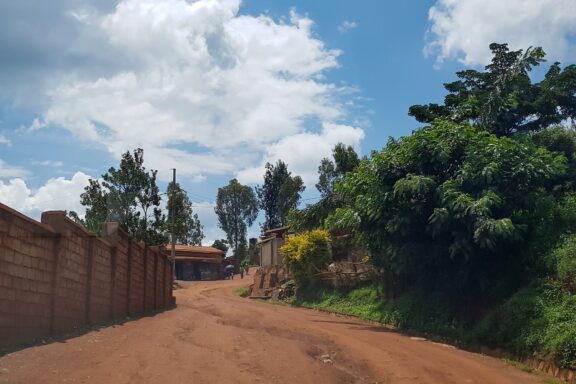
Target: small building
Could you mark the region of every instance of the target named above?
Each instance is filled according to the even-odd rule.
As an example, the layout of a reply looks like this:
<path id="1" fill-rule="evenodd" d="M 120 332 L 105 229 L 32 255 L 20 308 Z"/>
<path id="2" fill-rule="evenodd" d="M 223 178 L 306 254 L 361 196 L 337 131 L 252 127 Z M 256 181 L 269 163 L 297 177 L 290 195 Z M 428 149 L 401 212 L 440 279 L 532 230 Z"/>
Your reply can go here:
<path id="1" fill-rule="evenodd" d="M 213 247 L 203 246 L 175 245 L 175 267 L 176 279 L 181 280 L 216 280 L 222 277 L 222 264 L 225 253 L 221 250 Z M 167 245 L 165 251 L 169 256 L 171 253 L 171 245 Z"/>
<path id="2" fill-rule="evenodd" d="M 286 240 L 290 235 L 288 226 L 281 227 L 272 229 L 265 231 L 259 243 L 260 245 L 260 266 L 277 265 L 283 265 L 282 257 L 279 251 L 281 247 L 285 244 Z"/>

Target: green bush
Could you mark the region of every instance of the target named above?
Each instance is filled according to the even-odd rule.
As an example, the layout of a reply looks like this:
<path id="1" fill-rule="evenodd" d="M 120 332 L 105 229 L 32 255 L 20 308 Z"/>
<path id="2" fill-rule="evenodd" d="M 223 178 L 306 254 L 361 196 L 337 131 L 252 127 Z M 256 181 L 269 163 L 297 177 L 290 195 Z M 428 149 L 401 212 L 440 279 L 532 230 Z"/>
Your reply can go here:
<path id="1" fill-rule="evenodd" d="M 558 336 L 557 340 L 557 344 L 555 344 L 555 349 L 554 358 L 561 366 L 572 369 L 576 369 L 576 329 L 572 328 L 573 329 L 568 329 L 563 333 Z"/>
<path id="2" fill-rule="evenodd" d="M 309 285 L 298 289 L 296 299 L 293 304 L 307 307 L 360 317 L 365 320 L 382 321 L 382 313 L 383 304 L 378 286 L 374 285 L 369 285 L 348 290 L 339 290 L 313 285 Z"/>
<path id="3" fill-rule="evenodd" d="M 335 210 L 325 223 L 331 228 L 351 232 L 365 243 L 375 265 L 383 270 L 388 292 L 398 296 L 416 287 L 425 291 L 440 291 L 464 303 L 483 301 L 483 306 L 495 305 L 531 280 L 533 271 L 541 267 L 538 256 L 541 250 L 532 246 L 543 243 L 541 230 L 549 228 L 547 219 L 555 202 L 551 187 L 560 178 L 566 175 L 566 158 L 529 142 L 521 142 L 488 134 L 468 124 L 438 120 L 429 126 L 417 130 L 410 136 L 390 140 L 384 149 L 363 160 L 356 171 L 347 175 L 343 182 L 337 185 L 337 189 L 353 206 Z M 551 234 L 545 246 L 553 245 L 557 238 Z"/>
<path id="4" fill-rule="evenodd" d="M 506 349 L 521 356 L 535 356 L 545 359 L 552 359 L 565 368 L 576 368 L 576 297 L 568 292 L 560 285 L 551 281 L 539 284 L 535 284 L 518 292 L 476 326 L 474 330 L 470 332 L 468 341 Z"/>
<path id="5" fill-rule="evenodd" d="M 287 239 L 285 245 L 281 247 L 280 252 L 283 257 L 284 263 L 289 270 L 293 273 L 295 281 L 300 285 L 304 285 L 310 283 L 313 279 L 315 274 L 319 272 L 325 268 L 331 260 L 331 241 L 329 233 L 324 230 L 312 230 Z"/>
<path id="6" fill-rule="evenodd" d="M 468 336 L 468 341 L 475 343 L 484 344 L 494 348 L 498 347 L 507 349 L 519 355 L 523 356 L 541 347 L 546 321 L 541 321 L 544 310 L 542 301 L 544 294 L 543 287 L 539 285 L 534 285 L 521 290 L 513 296 L 496 310 L 480 322 Z"/>
<path id="7" fill-rule="evenodd" d="M 558 247 L 556 247 L 549 257 L 549 262 L 556 273 L 559 281 L 564 287 L 566 289 L 573 293 L 576 293 L 576 233 L 563 237 Z"/>

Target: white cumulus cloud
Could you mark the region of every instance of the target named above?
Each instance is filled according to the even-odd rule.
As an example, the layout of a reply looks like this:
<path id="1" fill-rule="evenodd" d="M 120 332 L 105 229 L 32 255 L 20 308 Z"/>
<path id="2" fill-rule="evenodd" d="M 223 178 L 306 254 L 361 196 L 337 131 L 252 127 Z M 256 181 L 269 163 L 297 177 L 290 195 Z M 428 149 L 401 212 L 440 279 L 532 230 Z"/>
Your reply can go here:
<path id="1" fill-rule="evenodd" d="M 106 149 L 118 159 L 123 152 L 139 147 L 144 148 L 147 169 L 158 169 L 160 180 L 167 181 L 171 176 L 170 168 L 177 168 L 180 183 L 203 182 L 208 176 L 223 179 L 237 175 L 247 182 L 261 182 L 265 162 L 281 158 L 288 163 L 291 171 L 302 176 L 308 184 L 314 184 L 320 159 L 329 155 L 337 141 L 358 147 L 365 133 L 349 121 L 361 121 L 363 116 L 352 116 L 355 105 L 350 100 L 353 87 L 330 82 L 325 74 L 338 68 L 339 50 L 327 47 L 316 32 L 313 20 L 292 10 L 287 17 L 274 18 L 267 15 L 249 15 L 241 11 L 241 0 L 56 0 L 52 2 L 0 2 L 0 51 L 7 53 L 0 56 L 0 97 L 28 110 L 37 111 L 34 118 L 14 133 L 25 135 L 38 130 L 67 130 L 80 140 Z M 83 210 L 78 199 L 89 177 L 79 171 L 72 179 L 52 178 L 39 189 L 32 190 L 25 181 L 26 170 L 0 162 L 0 201 L 33 216 L 47 209 Z M 209 239 L 220 238 L 211 203 L 204 201 L 197 207 Z M 356 27 L 356 22 L 348 21 L 341 26 L 348 30 Z M 33 164 L 59 167 L 60 162 L 41 162 Z M 320 129 L 314 129 L 309 122 L 319 123 Z"/>
<path id="2" fill-rule="evenodd" d="M 29 172 L 23 168 L 20 167 L 7 164 L 4 160 L 0 159 L 0 178 L 6 178 L 23 177 L 28 176 Z"/>
<path id="3" fill-rule="evenodd" d="M 44 185 L 36 190 L 32 190 L 22 178 L 13 178 L 6 182 L 0 180 L 0 202 L 36 219 L 39 219 L 42 212 L 49 210 L 74 210 L 80 214 L 84 214 L 84 207 L 80 205 L 79 197 L 88 183 L 90 176 L 81 172 L 77 172 L 69 179 L 62 177 L 49 179 Z"/>
<path id="4" fill-rule="evenodd" d="M 169 169 L 178 164 L 181 175 L 202 181 L 207 175 L 221 175 L 237 172 L 244 163 L 257 161 L 263 149 L 292 135 L 299 135 L 306 130 L 305 122 L 311 118 L 326 122 L 337 122 L 346 116 L 346 106 L 341 100 L 348 90 L 325 81 L 324 72 L 338 67 L 339 51 L 328 48 L 313 34 L 313 21 L 292 11 L 288 23 L 265 16 L 239 15 L 240 0 L 200 0 L 193 2 L 182 0 L 122 0 L 111 13 L 85 13 L 74 19 L 98 29 L 110 46 L 101 50 L 102 54 L 122 52 L 120 61 L 126 64 L 106 74 L 62 77 L 58 84 L 47 89 L 47 107 L 31 126 L 38 130 L 47 125 L 65 128 L 81 139 L 103 144 L 116 156 L 131 148 L 144 147 L 150 166 L 160 169 Z M 100 50 L 94 46 L 95 55 Z"/>
<path id="5" fill-rule="evenodd" d="M 352 146 L 358 151 L 360 143 L 364 137 L 364 133 L 362 129 L 346 125 L 328 123 L 324 123 L 321 133 L 305 132 L 287 137 L 269 146 L 265 152 L 262 163 L 255 167 L 251 167 L 238 172 L 238 180 L 244 183 L 262 183 L 263 168 L 266 162 L 274 163 L 280 159 L 288 165 L 288 169 L 295 175 L 301 176 L 306 185 L 310 186 L 315 184 L 318 178 L 317 169 L 322 158 L 330 158 L 334 147 L 340 142 Z"/>
<path id="6" fill-rule="evenodd" d="M 569 55 L 574 58 L 576 26 L 576 1 L 571 0 L 439 0 L 429 11 L 429 19 L 432 24 L 428 32 L 428 41 L 425 51 L 426 55 L 435 56 L 438 63 L 455 58 L 467 65 L 487 64 L 491 57 L 488 45 L 493 42 L 508 43 L 512 49 L 524 49 L 530 46 L 542 46 L 552 60 L 564 60 Z"/>

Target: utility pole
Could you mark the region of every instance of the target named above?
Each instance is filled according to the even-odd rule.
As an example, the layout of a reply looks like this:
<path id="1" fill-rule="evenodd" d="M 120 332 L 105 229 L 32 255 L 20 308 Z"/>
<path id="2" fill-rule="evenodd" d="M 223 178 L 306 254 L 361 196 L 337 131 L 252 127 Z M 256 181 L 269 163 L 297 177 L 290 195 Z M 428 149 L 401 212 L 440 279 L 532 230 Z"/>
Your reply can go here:
<path id="1" fill-rule="evenodd" d="M 173 265 L 172 266 L 172 271 L 173 283 L 176 279 L 175 258 L 175 245 L 176 241 L 175 234 L 175 207 L 176 181 L 176 170 L 177 169 L 173 168 L 173 186 L 171 200 L 172 200 L 171 209 L 171 257 Z"/>

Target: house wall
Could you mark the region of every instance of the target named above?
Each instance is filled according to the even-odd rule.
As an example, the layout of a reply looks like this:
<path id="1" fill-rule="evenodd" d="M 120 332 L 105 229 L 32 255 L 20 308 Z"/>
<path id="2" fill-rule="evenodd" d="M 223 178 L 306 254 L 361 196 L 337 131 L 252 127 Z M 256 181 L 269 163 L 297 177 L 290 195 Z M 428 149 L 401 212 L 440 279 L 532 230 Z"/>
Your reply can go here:
<path id="1" fill-rule="evenodd" d="M 276 238 L 271 241 L 273 244 L 272 265 L 283 265 L 283 258 L 281 254 L 280 253 L 280 249 L 285 243 L 285 239 L 283 238 Z"/>
<path id="2" fill-rule="evenodd" d="M 211 263 L 192 261 L 177 260 L 177 271 L 178 269 L 177 275 L 178 279 L 190 281 L 197 280 L 198 276 L 195 275 L 195 268 L 197 268 L 199 273 L 200 280 L 216 280 L 222 278 L 224 273 L 223 269 L 222 264 Z"/>
<path id="3" fill-rule="evenodd" d="M 285 238 L 273 238 L 261 244 L 261 266 L 279 265 L 283 265 L 283 259 L 280 253 L 280 249 L 285 243 Z"/>
<path id="4" fill-rule="evenodd" d="M 266 242 L 261 244 L 261 266 L 267 266 L 272 265 L 273 246 L 272 241 L 268 241 Z"/>
<path id="5" fill-rule="evenodd" d="M 106 223 L 103 237 L 98 237 L 89 233 L 69 219 L 63 211 L 43 212 L 41 224 L 0 203 L 0 347 L 30 341 L 53 334 L 65 332 L 83 326 L 141 314 L 147 311 L 167 308 L 173 304 L 171 270 L 171 262 L 160 250 L 137 243 L 117 227 L 117 223 Z"/>

